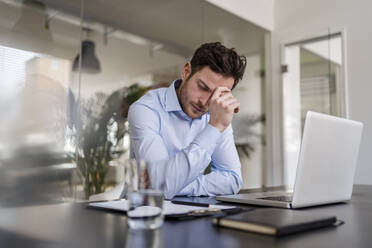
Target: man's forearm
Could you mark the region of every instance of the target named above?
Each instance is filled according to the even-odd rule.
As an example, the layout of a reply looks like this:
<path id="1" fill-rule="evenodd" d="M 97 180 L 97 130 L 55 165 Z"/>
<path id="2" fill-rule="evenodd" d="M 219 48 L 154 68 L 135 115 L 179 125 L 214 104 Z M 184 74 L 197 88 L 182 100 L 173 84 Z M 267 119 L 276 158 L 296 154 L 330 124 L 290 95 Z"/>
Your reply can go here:
<path id="1" fill-rule="evenodd" d="M 241 176 L 233 171 L 213 171 L 206 175 L 199 175 L 196 180 L 193 181 L 180 191 L 177 195 L 198 196 L 212 196 L 228 194 L 235 194 L 241 189 L 242 183 Z"/>
<path id="2" fill-rule="evenodd" d="M 205 170 L 211 160 L 210 156 L 205 150 L 194 144 L 191 144 L 190 146 L 177 153 L 176 155 L 168 160 L 159 161 L 155 161 L 151 163 L 151 169 L 150 173 L 154 187 L 160 187 L 160 184 L 164 184 L 164 192 L 165 198 L 170 199 L 180 192 L 180 190 L 193 181 L 200 175 L 200 172 Z"/>

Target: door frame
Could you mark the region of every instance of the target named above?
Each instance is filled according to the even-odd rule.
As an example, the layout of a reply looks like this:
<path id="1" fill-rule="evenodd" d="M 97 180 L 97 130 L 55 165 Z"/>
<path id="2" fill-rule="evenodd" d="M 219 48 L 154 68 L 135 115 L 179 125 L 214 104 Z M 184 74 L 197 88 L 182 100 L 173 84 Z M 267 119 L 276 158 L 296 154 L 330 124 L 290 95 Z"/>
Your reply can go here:
<path id="1" fill-rule="evenodd" d="M 284 53 L 285 45 L 296 42 L 308 40 L 317 37 L 321 37 L 328 33 L 332 34 L 336 33 L 340 33 L 342 41 L 341 49 L 343 54 L 342 59 L 341 75 L 342 79 L 339 86 L 340 92 L 341 116 L 345 118 L 349 118 L 349 95 L 347 61 L 347 31 L 345 27 L 333 27 L 311 32 L 307 30 L 297 30 L 291 33 L 286 33 L 286 37 L 279 33 L 274 32 L 268 32 L 265 36 L 265 69 L 266 90 L 265 94 L 266 128 L 266 159 L 263 174 L 263 186 L 272 186 L 283 185 L 285 180 L 284 161 L 284 139 L 283 80 L 280 66 L 284 64 Z"/>

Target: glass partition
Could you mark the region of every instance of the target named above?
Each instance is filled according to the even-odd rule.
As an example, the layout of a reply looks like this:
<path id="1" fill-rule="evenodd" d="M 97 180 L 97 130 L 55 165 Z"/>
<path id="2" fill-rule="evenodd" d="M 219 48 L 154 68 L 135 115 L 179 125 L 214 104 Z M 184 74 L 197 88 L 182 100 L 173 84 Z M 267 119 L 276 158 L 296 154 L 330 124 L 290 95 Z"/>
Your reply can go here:
<path id="1" fill-rule="evenodd" d="M 11 205 L 85 200 L 101 194 L 117 194 L 124 177 L 123 162 L 129 155 L 129 136 L 126 118 L 129 106 L 147 91 L 160 87 L 167 87 L 180 76 L 183 66 L 202 42 L 219 41 L 247 56 L 248 65 L 244 78 L 233 92 L 241 104 L 241 112 L 234 117 L 233 125 L 236 144 L 242 164 L 244 188 L 261 186 L 265 154 L 264 72 L 263 49 L 265 31 L 213 5 L 201 0 L 183 1 L 105 1 L 71 1 L 1 0 L 0 5 L 0 108 L 3 114 L 0 132 L 0 180 L 2 193 L 0 201 Z"/>
<path id="2" fill-rule="evenodd" d="M 79 38 L 80 28 L 71 22 L 66 22 L 62 12 L 58 15 L 42 1 L 0 1 L 0 107 L 2 115 L 2 124 L 0 130 L 0 187 L 1 191 L 0 201 L 2 206 L 59 202 L 65 199 L 72 199 L 73 186 L 75 182 L 74 175 L 75 165 L 66 154 L 66 137 L 68 133 L 66 128 L 69 124 L 68 110 L 68 102 L 71 95 L 71 58 L 79 46 Z"/>

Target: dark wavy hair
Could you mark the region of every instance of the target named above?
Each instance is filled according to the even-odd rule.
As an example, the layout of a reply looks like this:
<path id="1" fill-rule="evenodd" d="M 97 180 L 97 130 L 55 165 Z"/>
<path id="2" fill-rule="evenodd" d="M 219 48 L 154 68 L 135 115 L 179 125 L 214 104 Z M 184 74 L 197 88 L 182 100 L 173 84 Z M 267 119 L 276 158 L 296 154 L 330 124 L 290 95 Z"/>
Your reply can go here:
<path id="1" fill-rule="evenodd" d="M 238 55 L 234 48 L 228 48 L 223 45 L 219 42 L 215 42 L 211 43 L 206 43 L 201 45 L 195 52 L 190 62 L 192 71 L 190 77 L 200 70 L 205 66 L 209 66 L 211 70 L 224 76 L 234 78 L 234 84 L 232 88 L 234 88 L 237 84 L 243 77 L 246 65 L 246 57 L 242 55 Z"/>

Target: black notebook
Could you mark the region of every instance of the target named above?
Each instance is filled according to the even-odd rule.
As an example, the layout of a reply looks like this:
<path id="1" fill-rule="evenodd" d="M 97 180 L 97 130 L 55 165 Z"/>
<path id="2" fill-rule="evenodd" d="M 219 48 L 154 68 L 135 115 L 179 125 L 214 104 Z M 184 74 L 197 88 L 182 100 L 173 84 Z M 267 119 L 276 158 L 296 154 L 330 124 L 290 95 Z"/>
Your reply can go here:
<path id="1" fill-rule="evenodd" d="M 337 220 L 335 216 L 319 215 L 303 211 L 295 210 L 288 210 L 268 208 L 264 208 L 229 216 L 213 218 L 213 222 L 215 225 L 248 231 L 264 234 L 278 236 L 290 234 L 307 230 L 336 225 Z"/>

